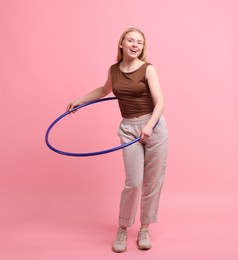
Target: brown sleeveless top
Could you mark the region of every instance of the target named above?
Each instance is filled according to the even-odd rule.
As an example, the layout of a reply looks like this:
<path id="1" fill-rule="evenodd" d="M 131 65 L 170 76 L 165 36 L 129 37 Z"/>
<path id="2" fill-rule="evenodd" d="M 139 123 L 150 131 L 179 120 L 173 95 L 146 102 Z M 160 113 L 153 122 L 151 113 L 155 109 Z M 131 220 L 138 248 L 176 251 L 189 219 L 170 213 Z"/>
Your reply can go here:
<path id="1" fill-rule="evenodd" d="M 112 90 L 114 94 L 118 99 L 118 101 L 122 117 L 125 118 L 131 118 L 136 117 L 147 114 L 152 112 L 154 108 L 154 104 L 146 78 L 146 67 L 151 64 L 146 62 L 140 67 L 136 70 L 128 73 L 125 73 L 120 70 L 119 63 L 112 65 L 110 69 L 112 82 Z"/>

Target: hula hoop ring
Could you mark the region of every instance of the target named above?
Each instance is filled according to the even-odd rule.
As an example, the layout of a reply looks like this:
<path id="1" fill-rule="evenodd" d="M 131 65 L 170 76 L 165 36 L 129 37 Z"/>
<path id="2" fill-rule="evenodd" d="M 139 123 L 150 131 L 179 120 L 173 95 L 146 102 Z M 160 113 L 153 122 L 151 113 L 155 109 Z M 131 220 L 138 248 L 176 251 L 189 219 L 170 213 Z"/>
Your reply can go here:
<path id="1" fill-rule="evenodd" d="M 60 116 L 54 120 L 47 130 L 45 136 L 45 141 L 48 147 L 53 151 L 62 155 L 69 156 L 80 157 L 93 156 L 100 155 L 116 151 L 124 148 L 135 143 L 141 139 L 141 137 L 138 137 L 133 140 L 129 142 L 116 147 L 100 151 L 84 153 L 77 153 L 67 152 L 60 150 L 57 149 L 50 144 L 49 139 L 49 135 L 54 125 L 67 115 L 74 111 L 75 111 L 89 105 L 97 103 L 106 101 L 118 99 L 115 97 L 108 97 L 110 98 L 105 98 L 92 101 L 76 107 L 70 111 L 68 111 L 64 113 Z M 156 123 L 155 127 L 157 125 Z"/>

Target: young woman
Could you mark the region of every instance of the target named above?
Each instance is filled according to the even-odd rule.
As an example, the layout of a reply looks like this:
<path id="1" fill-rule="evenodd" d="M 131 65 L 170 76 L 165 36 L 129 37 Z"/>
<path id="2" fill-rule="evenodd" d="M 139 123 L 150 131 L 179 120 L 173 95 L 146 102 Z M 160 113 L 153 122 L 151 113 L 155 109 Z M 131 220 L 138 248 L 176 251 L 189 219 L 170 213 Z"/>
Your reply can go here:
<path id="1" fill-rule="evenodd" d="M 121 196 L 119 215 L 119 227 L 112 248 L 113 252 L 123 252 L 126 250 L 127 228 L 134 224 L 136 213 L 140 201 L 140 216 L 141 226 L 138 233 L 137 242 L 138 248 L 144 250 L 151 248 L 151 244 L 149 232 L 149 225 L 156 222 L 161 189 L 163 184 L 167 161 L 168 145 L 168 133 L 166 123 L 162 114 L 164 110 L 164 101 L 156 70 L 150 63 L 146 62 L 146 40 L 143 32 L 136 28 L 130 28 L 123 32 L 119 40 L 118 47 L 117 62 L 110 67 L 107 80 L 104 86 L 97 88 L 91 92 L 68 104 L 67 111 L 71 110 L 77 106 L 93 100 L 102 98 L 112 92 L 117 97 L 122 117 L 118 132 L 122 143 L 126 143 L 141 135 L 140 141 L 123 149 L 123 155 L 125 171 L 125 184 Z"/>

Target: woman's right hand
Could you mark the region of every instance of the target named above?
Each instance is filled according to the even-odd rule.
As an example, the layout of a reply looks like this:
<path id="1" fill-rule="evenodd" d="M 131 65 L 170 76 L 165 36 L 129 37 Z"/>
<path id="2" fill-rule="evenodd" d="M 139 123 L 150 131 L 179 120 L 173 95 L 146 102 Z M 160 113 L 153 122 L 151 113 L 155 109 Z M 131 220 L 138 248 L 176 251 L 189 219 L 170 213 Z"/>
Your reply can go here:
<path id="1" fill-rule="evenodd" d="M 79 99 L 74 101 L 73 101 L 68 104 L 66 110 L 66 111 L 70 111 L 73 110 L 73 109 L 81 104 L 80 100 Z M 73 114 L 75 112 L 74 110 Z"/>

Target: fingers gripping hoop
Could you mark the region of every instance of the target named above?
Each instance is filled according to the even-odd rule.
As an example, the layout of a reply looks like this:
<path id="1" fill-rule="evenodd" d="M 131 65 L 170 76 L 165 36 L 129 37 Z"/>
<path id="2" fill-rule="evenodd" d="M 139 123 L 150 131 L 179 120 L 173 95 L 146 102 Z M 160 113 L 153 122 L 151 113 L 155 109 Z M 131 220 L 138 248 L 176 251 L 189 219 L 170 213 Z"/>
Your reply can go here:
<path id="1" fill-rule="evenodd" d="M 56 124 L 58 122 L 66 116 L 72 112 L 89 105 L 97 103 L 106 101 L 118 99 L 115 97 L 108 97 L 110 98 L 105 98 L 92 101 L 76 107 L 70 111 L 65 112 L 65 113 L 60 116 L 55 120 L 53 122 L 49 127 L 46 132 L 45 137 L 45 141 L 48 147 L 53 151 L 62 155 L 68 156 L 83 157 L 90 156 L 94 156 L 108 153 L 116 151 L 124 148 L 135 143 L 141 139 L 141 137 L 138 137 L 133 140 L 129 142 L 116 147 L 104 150 L 94 152 L 82 153 L 75 153 L 59 150 L 52 146 L 49 141 L 49 136 L 50 132 L 52 129 Z"/>

